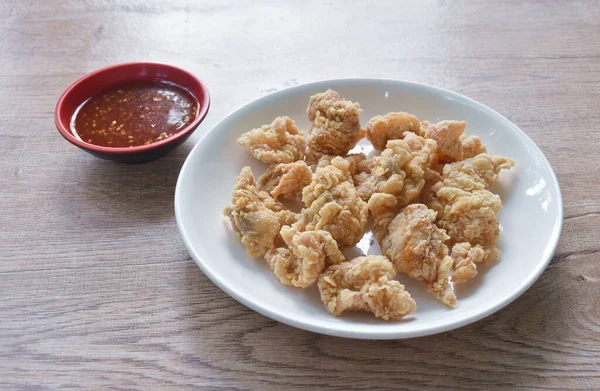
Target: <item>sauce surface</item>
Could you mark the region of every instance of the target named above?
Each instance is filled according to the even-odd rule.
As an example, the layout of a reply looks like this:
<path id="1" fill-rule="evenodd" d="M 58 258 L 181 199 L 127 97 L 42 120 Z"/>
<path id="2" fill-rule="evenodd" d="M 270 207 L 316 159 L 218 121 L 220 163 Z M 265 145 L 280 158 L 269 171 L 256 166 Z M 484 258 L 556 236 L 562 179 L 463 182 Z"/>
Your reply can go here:
<path id="1" fill-rule="evenodd" d="M 76 134 L 84 141 L 98 146 L 115 147 L 131 147 L 149 144 L 169 137 L 177 133 L 193 121 L 196 117 L 198 108 L 196 102 L 190 93 L 176 85 L 160 81 L 138 81 L 115 86 L 93 96 L 82 104 L 76 112 L 71 122 L 71 126 Z"/>

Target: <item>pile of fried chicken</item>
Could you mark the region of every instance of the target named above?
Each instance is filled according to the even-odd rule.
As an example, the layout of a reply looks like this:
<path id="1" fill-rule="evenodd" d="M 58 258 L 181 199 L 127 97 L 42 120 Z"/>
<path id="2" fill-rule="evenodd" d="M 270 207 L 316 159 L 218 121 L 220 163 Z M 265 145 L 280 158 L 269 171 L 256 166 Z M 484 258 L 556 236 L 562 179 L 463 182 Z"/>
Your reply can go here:
<path id="1" fill-rule="evenodd" d="M 331 89 L 310 97 L 307 114 L 311 124 L 306 137 L 289 117 L 278 117 L 271 123 L 243 134 L 237 141 L 259 160 L 270 165 L 266 172 L 256 180 L 250 168 L 243 168 L 234 187 L 231 205 L 224 210 L 250 257 L 264 257 L 281 283 L 301 288 L 317 284 L 324 305 L 331 314 L 338 316 L 345 311 L 367 311 L 384 320 L 399 319 L 416 310 L 416 302 L 395 277 L 399 272 L 421 282 L 428 292 L 448 307 L 454 308 L 458 302 L 453 285 L 476 277 L 478 264 L 498 259 L 500 253 L 496 246 L 499 230 L 498 215 L 502 206 L 499 196 L 489 191 L 502 169 L 512 168 L 515 162 L 507 157 L 489 155 L 479 137 L 464 135 L 466 121 L 420 122 L 416 116 L 405 112 L 393 112 L 370 119 L 364 129 L 360 125 L 360 105 L 342 98 Z M 365 234 L 369 216 L 373 219 L 373 229 L 383 255 L 370 255 L 348 260 L 340 249 L 355 246 Z M 369 159 L 362 153 L 348 154 L 365 135 L 380 154 Z M 300 199 L 304 206 L 298 214 L 287 209 L 281 199 Z"/>

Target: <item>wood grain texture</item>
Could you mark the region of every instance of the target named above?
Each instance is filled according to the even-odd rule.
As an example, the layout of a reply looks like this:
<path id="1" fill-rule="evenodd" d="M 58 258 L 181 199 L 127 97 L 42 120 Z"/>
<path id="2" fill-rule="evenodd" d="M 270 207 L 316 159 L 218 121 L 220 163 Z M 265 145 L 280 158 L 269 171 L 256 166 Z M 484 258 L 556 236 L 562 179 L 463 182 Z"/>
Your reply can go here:
<path id="1" fill-rule="evenodd" d="M 264 1 L 255 2 L 178 0 L 0 1 L 0 190 L 0 390 L 86 389 L 173 389 L 232 390 L 329 389 L 340 390 L 511 389 L 600 390 L 600 212 L 598 130 L 600 119 L 600 7 L 596 1 L 472 1 L 461 4 L 445 1 L 320 2 Z M 562 237 L 553 262 L 533 287 L 507 308 L 475 324 L 439 335 L 403 341 L 354 341 L 318 335 L 284 326 L 244 308 L 213 285 L 192 263 L 178 236 L 173 213 L 174 184 L 184 159 L 201 135 L 233 109 L 270 91 L 314 80 L 354 76 L 381 77 L 413 80 L 454 90 L 489 105 L 516 123 L 543 149 L 555 170 L 563 190 L 566 218 Z M 207 81 L 214 103 L 205 122 L 186 144 L 162 160 L 132 167 L 98 160 L 67 144 L 54 129 L 52 114 L 57 97 L 67 85 L 82 74 L 106 65 L 133 60 L 163 61 L 184 67 Z"/>

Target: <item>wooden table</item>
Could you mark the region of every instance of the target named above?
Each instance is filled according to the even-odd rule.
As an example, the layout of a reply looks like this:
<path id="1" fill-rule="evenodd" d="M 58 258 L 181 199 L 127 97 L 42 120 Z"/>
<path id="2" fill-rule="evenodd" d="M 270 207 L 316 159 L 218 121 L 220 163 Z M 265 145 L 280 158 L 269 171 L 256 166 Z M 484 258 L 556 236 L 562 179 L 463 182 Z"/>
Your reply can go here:
<path id="1" fill-rule="evenodd" d="M 411 390 L 440 389 L 600 389 L 600 191 L 599 135 L 600 108 L 600 8 L 597 2 L 472 1 L 462 5 L 448 1 L 372 2 L 289 2 L 185 1 L 136 0 L 126 1 L 3 1 L 0 5 L 0 189 L 0 389 L 12 390 L 75 389 L 195 389 L 210 390 L 348 389 Z M 553 166 L 563 189 L 565 214 L 563 235 L 552 263 L 531 289 L 505 309 L 473 325 L 439 335 L 403 341 L 356 341 L 318 335 L 279 324 L 240 305 L 212 284 L 193 263 L 179 238 L 173 211 L 174 186 L 184 159 L 201 135 L 236 107 L 272 91 L 313 80 L 356 76 L 381 77 L 412 80 L 451 89 L 489 105 L 516 123 L 543 149 Z M 52 114 L 57 97 L 75 78 L 105 65 L 138 60 L 168 62 L 190 70 L 207 82 L 214 102 L 208 117 L 191 139 L 165 159 L 142 165 L 123 165 L 97 159 L 66 143 L 54 128 Z"/>

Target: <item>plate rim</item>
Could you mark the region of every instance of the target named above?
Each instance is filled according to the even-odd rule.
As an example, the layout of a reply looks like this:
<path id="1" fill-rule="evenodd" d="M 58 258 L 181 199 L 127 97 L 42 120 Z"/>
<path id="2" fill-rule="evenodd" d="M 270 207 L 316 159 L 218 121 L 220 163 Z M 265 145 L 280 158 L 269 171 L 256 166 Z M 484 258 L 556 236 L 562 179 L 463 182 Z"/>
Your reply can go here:
<path id="1" fill-rule="evenodd" d="M 550 263 L 559 243 L 564 221 L 564 210 L 562 190 L 553 168 L 544 153 L 528 135 L 510 120 L 488 106 L 461 94 L 447 89 L 413 81 L 385 78 L 365 77 L 326 79 L 290 86 L 261 96 L 236 108 L 216 123 L 200 137 L 186 158 L 179 173 L 176 185 L 174 200 L 175 216 L 179 233 L 186 249 L 194 262 L 201 270 L 214 284 L 231 297 L 240 303 L 264 316 L 293 327 L 325 335 L 355 339 L 384 340 L 413 338 L 437 334 L 453 330 L 476 322 L 497 312 L 510 304 L 528 290 L 539 278 Z M 184 175 L 191 165 L 191 158 L 205 139 L 231 117 L 242 112 L 260 101 L 272 99 L 278 95 L 284 95 L 296 89 L 304 89 L 330 83 L 359 83 L 361 82 L 384 82 L 434 90 L 434 91 L 457 97 L 477 106 L 492 116 L 496 116 L 510 124 L 541 156 L 545 164 L 549 169 L 550 177 L 556 186 L 558 196 L 556 200 L 558 209 L 557 221 L 548 240 L 551 245 L 550 251 L 542 255 L 542 260 L 518 288 L 497 304 L 464 319 L 445 325 L 425 327 L 417 331 L 387 330 L 362 331 L 358 330 L 332 328 L 295 320 L 271 310 L 254 301 L 247 299 L 233 289 L 208 267 L 192 246 L 182 222 L 179 199 L 181 194 L 181 183 Z"/>

